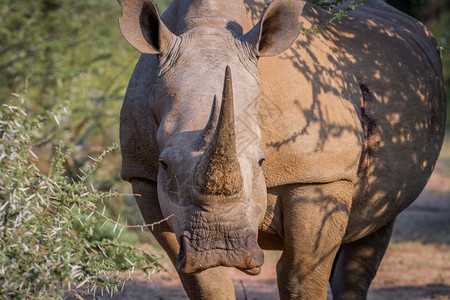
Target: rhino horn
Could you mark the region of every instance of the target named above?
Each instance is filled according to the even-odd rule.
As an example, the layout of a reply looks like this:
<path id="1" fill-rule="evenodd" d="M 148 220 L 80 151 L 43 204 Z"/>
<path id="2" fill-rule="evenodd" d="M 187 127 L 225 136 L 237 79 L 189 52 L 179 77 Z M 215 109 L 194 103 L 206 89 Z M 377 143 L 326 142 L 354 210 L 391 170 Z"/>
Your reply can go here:
<path id="1" fill-rule="evenodd" d="M 198 178 L 199 182 L 200 192 L 207 195 L 218 195 L 229 196 L 234 195 L 240 192 L 242 188 L 242 180 L 240 166 L 236 152 L 236 139 L 234 115 L 233 95 L 231 73 L 230 69 L 227 65 L 225 77 L 222 102 L 216 128 L 210 142 L 205 151 L 200 161 Z"/>

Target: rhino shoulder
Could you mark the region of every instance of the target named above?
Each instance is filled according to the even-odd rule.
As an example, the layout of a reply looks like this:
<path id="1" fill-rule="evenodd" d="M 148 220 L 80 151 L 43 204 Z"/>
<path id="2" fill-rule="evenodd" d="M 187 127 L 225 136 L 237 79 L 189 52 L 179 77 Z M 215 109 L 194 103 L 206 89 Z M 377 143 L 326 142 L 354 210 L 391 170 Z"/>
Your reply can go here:
<path id="1" fill-rule="evenodd" d="M 129 181 L 134 178 L 145 178 L 156 182 L 158 168 L 157 161 L 159 153 L 156 137 L 157 127 L 152 117 L 150 107 L 150 96 L 152 84 L 154 80 L 154 75 L 152 71 L 156 62 L 154 57 L 150 55 L 142 55 L 137 64 L 129 84 L 121 111 L 120 118 L 120 138 L 122 158 L 122 166 L 121 175 L 123 179 Z"/>

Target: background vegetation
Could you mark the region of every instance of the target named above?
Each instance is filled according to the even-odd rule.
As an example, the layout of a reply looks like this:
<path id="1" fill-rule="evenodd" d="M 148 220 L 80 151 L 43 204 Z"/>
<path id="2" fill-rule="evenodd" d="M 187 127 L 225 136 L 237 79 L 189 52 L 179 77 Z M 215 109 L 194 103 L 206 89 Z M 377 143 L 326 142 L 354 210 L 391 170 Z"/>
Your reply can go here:
<path id="1" fill-rule="evenodd" d="M 126 42 L 118 29 L 117 20 L 120 15 L 120 5 L 113 0 L 0 0 L 0 105 L 7 104 L 21 107 L 26 114 L 23 123 L 41 114 L 47 115 L 47 122 L 40 122 L 41 129 L 34 132 L 27 144 L 36 156 L 32 163 L 39 171 L 43 180 L 56 180 L 55 172 L 50 161 L 59 155 L 56 147 L 63 140 L 66 149 L 73 149 L 72 154 L 64 159 L 63 169 L 58 169 L 68 178 L 79 182 L 80 169 L 84 170 L 93 162 L 89 157 L 98 157 L 106 147 L 118 141 L 119 113 L 126 87 L 139 53 Z M 424 22 L 434 33 L 443 47 L 450 47 L 450 0 L 388 0 L 387 2 Z M 112 151 L 93 175 L 83 181 L 86 186 L 94 186 L 99 193 L 117 190 L 125 194 L 130 193 L 129 185 L 120 180 L 120 151 Z M 123 196 L 116 198 L 103 197 L 107 208 L 106 215 L 115 220 L 121 214 L 131 225 L 143 223 L 132 196 Z M 450 91 L 450 52 L 442 54 L 447 91 Z M 148 240 L 150 235 L 125 234 L 123 238 L 128 241 Z M 108 234 L 104 231 L 93 235 L 88 239 L 100 241 Z M 164 11 L 170 0 L 156 1 L 160 11 Z M 56 106 L 65 107 L 64 114 L 49 114 Z M 1 122 L 7 122 L 6 110 L 2 110 Z M 95 197 L 89 200 L 97 206 L 100 199 Z M 30 152 L 21 162 L 25 164 L 31 156 Z M 1 160 L 2 173 L 7 166 L 5 161 Z M 2 137 L 2 144 L 14 142 Z M 16 176 L 35 176 L 19 172 Z M 0 206 L 4 203 L 6 195 L 2 194 Z M 0 284 L 4 284 L 3 280 L 0 273 Z M 450 92 L 446 99 L 450 104 Z M 17 109 L 13 115 L 17 116 Z"/>
<path id="2" fill-rule="evenodd" d="M 118 141 L 119 113 L 126 87 L 139 53 L 126 42 L 118 29 L 117 20 L 120 15 L 120 7 L 117 1 L 91 0 L 0 0 L 0 104 L 9 103 L 11 99 L 11 93 L 20 93 L 26 100 L 25 107 L 31 116 L 51 110 L 56 105 L 66 103 L 68 114 L 64 117 L 69 120 L 60 126 L 54 126 L 56 121 L 47 125 L 42 135 L 35 145 L 33 150 L 39 155 L 38 167 L 44 171 L 48 168 L 56 144 L 62 139 L 68 148 L 75 149 L 66 164 L 68 176 L 75 178 L 81 168 L 91 160 L 86 156 L 95 156 L 102 152 L 104 147 Z M 119 152 L 110 154 L 105 163 L 91 180 L 100 190 L 119 189 L 127 185 L 122 183 L 119 176 L 120 164 Z M 139 214 L 127 212 L 128 204 L 133 203 L 132 197 L 126 197 L 122 200 L 111 202 L 108 206 L 111 214 L 125 213 L 131 222 L 140 222 Z M 162 10 L 166 7 L 164 1 L 156 1 Z"/>

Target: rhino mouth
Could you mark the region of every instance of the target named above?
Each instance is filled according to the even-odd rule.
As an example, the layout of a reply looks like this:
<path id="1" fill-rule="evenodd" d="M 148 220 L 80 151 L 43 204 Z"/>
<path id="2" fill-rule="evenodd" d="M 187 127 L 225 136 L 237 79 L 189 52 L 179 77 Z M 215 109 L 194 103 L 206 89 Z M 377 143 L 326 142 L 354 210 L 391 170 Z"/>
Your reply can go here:
<path id="1" fill-rule="evenodd" d="M 261 272 L 261 267 L 264 261 L 264 256 L 263 252 L 257 243 L 257 234 L 249 229 L 236 229 L 220 234 L 221 230 L 217 231 L 213 231 L 197 228 L 184 230 L 180 238 L 180 251 L 176 263 L 176 268 L 179 272 L 189 274 L 194 274 L 210 268 L 221 266 L 230 267 L 234 267 L 250 275 L 257 275 Z"/>

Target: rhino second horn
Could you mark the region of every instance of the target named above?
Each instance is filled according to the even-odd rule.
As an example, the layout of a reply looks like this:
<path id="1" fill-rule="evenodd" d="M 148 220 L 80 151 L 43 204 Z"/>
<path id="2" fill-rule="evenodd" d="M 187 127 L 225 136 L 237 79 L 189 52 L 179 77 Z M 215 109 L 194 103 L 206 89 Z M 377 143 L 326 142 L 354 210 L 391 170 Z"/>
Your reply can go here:
<path id="1" fill-rule="evenodd" d="M 213 100 L 211 111 L 208 121 L 206 125 L 198 137 L 193 143 L 193 148 L 196 149 L 200 150 L 204 150 L 210 142 L 214 133 L 214 131 L 217 125 L 218 119 L 217 106 L 216 95 Z"/>
<path id="2" fill-rule="evenodd" d="M 218 120 L 213 136 L 200 161 L 198 181 L 201 193 L 207 195 L 218 195 L 229 196 L 234 195 L 240 192 L 242 188 L 242 179 L 239 161 L 236 152 L 236 140 L 234 114 L 233 93 L 232 87 L 231 70 L 227 65 L 225 76 L 222 102 Z"/>

